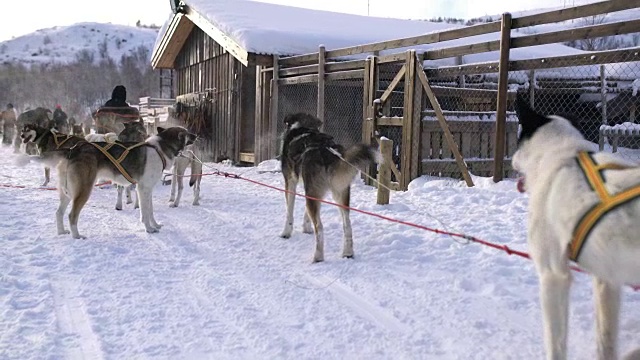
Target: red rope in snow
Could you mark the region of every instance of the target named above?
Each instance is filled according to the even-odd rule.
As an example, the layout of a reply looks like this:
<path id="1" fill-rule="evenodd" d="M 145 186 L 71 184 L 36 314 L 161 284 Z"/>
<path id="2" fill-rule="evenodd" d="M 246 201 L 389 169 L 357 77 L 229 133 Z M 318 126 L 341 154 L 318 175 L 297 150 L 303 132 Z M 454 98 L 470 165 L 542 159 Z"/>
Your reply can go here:
<path id="1" fill-rule="evenodd" d="M 374 217 L 388 221 L 420 229 L 438 234 L 447 235 L 453 237 L 462 239 L 496 249 L 504 252 L 510 255 L 515 255 L 527 259 L 531 259 L 528 253 L 510 248 L 506 245 L 497 244 L 466 234 L 447 231 L 418 224 L 393 218 L 368 211 L 347 206 L 330 201 L 309 196 L 277 187 L 255 180 L 243 177 L 239 175 L 222 171 L 215 171 L 215 172 L 199 174 L 195 176 L 205 176 L 214 175 L 243 180 L 254 184 L 282 192 L 292 194 L 296 196 L 317 201 Z M 585 273 L 585 271 L 576 266 L 571 265 L 570 268 L 575 271 Z M 634 288 L 634 290 L 640 290 L 639 286 Z"/>

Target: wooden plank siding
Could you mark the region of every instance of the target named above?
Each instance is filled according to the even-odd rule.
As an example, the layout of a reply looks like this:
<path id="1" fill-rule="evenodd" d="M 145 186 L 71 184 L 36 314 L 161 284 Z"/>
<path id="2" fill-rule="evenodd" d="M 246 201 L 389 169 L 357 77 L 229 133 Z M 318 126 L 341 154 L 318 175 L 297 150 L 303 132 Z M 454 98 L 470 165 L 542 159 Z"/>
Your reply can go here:
<path id="1" fill-rule="evenodd" d="M 239 162 L 241 151 L 245 154 L 244 159 L 248 158 L 246 153 L 253 153 L 254 149 L 255 113 L 255 85 L 256 81 L 255 66 L 246 67 L 199 28 L 194 28 L 177 57 L 175 62 L 177 91 L 178 97 L 189 94 L 198 94 L 194 98 L 204 103 L 206 110 L 202 112 L 208 125 L 209 134 L 199 134 L 208 139 L 205 149 L 211 159 L 228 158 Z"/>

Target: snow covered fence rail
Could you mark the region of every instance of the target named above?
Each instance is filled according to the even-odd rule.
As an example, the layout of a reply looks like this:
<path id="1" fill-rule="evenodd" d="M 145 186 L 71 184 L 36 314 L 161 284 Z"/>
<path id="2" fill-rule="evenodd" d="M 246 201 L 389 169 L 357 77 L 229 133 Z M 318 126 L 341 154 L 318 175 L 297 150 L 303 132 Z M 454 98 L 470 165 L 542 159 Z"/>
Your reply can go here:
<path id="1" fill-rule="evenodd" d="M 617 152 L 619 146 L 631 148 L 640 148 L 640 124 L 626 122 L 621 124 L 611 126 L 609 125 L 601 125 L 599 129 L 599 150 L 603 152 L 605 143 L 607 140 L 612 148 L 612 152 Z"/>

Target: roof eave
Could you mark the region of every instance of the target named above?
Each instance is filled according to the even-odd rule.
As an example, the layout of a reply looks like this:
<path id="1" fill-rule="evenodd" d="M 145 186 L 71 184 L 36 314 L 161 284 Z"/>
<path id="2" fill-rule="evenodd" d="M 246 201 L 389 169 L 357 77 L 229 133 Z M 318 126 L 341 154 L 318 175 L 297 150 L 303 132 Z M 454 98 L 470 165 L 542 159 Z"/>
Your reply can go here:
<path id="1" fill-rule="evenodd" d="M 245 66 L 248 66 L 249 62 L 249 52 L 235 40 L 225 33 L 210 21 L 210 20 L 203 16 L 194 9 L 192 7 L 186 6 L 185 15 L 189 20 L 209 36 Z"/>
<path id="2" fill-rule="evenodd" d="M 151 59 L 151 64 L 154 69 L 173 69 L 175 60 L 192 30 L 195 24 L 181 13 L 177 13 L 173 17 L 157 47 L 152 54 Z"/>

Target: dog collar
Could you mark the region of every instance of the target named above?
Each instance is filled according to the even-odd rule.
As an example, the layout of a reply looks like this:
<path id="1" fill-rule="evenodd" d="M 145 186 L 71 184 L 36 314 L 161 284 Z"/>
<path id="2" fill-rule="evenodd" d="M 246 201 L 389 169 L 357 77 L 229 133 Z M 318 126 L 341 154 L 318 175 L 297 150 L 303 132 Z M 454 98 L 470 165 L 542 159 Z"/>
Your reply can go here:
<path id="1" fill-rule="evenodd" d="M 578 154 L 577 161 L 587 180 L 592 190 L 596 192 L 600 201 L 590 208 L 582 217 L 578 222 L 573 232 L 573 236 L 569 245 L 569 256 L 572 261 L 577 262 L 588 236 L 594 227 L 605 214 L 614 209 L 634 199 L 640 197 L 640 184 L 613 195 L 608 192 L 605 186 L 605 181 L 603 175 L 603 171 L 608 170 L 623 170 L 632 168 L 632 167 L 616 164 L 597 164 L 593 158 L 590 152 L 583 151 Z"/>

